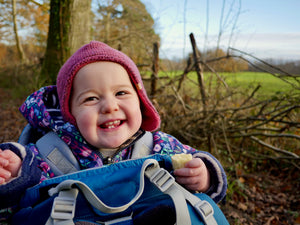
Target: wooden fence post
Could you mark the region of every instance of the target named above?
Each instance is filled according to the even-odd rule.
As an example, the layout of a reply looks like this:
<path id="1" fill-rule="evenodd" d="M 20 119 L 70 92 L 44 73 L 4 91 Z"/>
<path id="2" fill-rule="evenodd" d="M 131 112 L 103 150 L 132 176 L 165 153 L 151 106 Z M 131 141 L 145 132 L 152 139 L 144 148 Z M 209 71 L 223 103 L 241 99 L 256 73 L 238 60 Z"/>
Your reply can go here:
<path id="1" fill-rule="evenodd" d="M 198 79 L 198 82 L 202 100 L 203 110 L 204 121 L 206 121 L 207 113 L 207 101 L 206 96 L 204 83 L 203 78 L 203 71 L 201 63 L 198 62 L 199 57 L 200 58 L 196 43 L 193 33 L 191 33 L 190 35 L 191 45 L 192 43 L 193 53 L 194 63 Z M 212 151 L 212 134 L 206 130 L 207 125 L 205 125 L 204 128 L 204 134 L 205 134 L 207 138 L 208 148 L 211 153 Z"/>
<path id="2" fill-rule="evenodd" d="M 154 98 L 156 94 L 157 84 L 158 75 L 159 67 L 159 45 L 158 43 L 154 43 L 153 46 L 153 61 L 151 79 L 151 90 L 150 95 L 152 99 Z"/>
<path id="3" fill-rule="evenodd" d="M 203 74 L 202 65 L 199 63 L 198 62 L 199 54 L 195 40 L 193 33 L 191 33 L 190 36 L 190 38 L 193 50 L 194 63 L 198 79 L 198 82 L 201 95 L 202 99 L 203 108 L 204 116 L 206 116 L 206 97 L 204 83 L 203 78 Z"/>

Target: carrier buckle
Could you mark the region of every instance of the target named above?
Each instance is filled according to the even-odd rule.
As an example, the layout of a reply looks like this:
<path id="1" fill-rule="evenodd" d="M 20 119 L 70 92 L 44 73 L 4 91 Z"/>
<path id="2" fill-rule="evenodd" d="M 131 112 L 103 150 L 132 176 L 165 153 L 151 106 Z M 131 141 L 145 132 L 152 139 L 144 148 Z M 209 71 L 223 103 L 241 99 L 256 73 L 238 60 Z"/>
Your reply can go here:
<path id="1" fill-rule="evenodd" d="M 201 201 L 197 203 L 194 207 L 198 213 L 202 218 L 206 225 L 208 222 L 206 221 L 209 221 L 211 217 L 213 217 L 214 212 L 213 207 L 209 204 L 210 203 L 204 200 L 201 200 Z"/>
<path id="2" fill-rule="evenodd" d="M 163 192 L 164 192 L 170 188 L 174 183 L 175 182 L 175 178 L 166 170 L 163 168 L 161 168 L 153 174 L 150 178 L 150 181 L 154 184 Z"/>
<path id="3" fill-rule="evenodd" d="M 51 218 L 58 220 L 69 220 L 74 218 L 76 203 L 76 198 L 78 193 L 78 189 L 70 189 L 72 190 L 68 190 L 60 191 L 59 194 L 54 200 L 51 213 Z"/>

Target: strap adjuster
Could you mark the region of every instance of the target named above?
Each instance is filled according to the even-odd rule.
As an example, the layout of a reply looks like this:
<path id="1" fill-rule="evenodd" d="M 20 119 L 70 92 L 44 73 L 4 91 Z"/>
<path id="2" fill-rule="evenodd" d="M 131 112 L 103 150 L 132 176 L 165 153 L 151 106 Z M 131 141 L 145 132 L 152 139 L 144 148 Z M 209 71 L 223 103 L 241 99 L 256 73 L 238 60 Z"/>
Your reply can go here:
<path id="1" fill-rule="evenodd" d="M 207 221 L 210 220 L 210 217 L 213 217 L 214 212 L 213 208 L 210 204 L 210 203 L 205 200 L 201 200 L 201 201 L 197 203 L 194 207 L 198 213 L 199 213 L 203 220 L 205 224 L 208 224 Z"/>
<path id="2" fill-rule="evenodd" d="M 161 168 L 153 174 L 150 178 L 150 181 L 154 184 L 163 192 L 164 192 L 170 188 L 175 182 L 175 178 L 166 170 L 163 168 Z"/>
<path id="3" fill-rule="evenodd" d="M 60 191 L 60 195 L 55 198 L 53 204 L 51 214 L 51 218 L 58 220 L 69 220 L 74 218 L 75 211 L 76 205 L 76 198 L 72 198 L 64 196 L 65 193 L 73 190 L 69 190 L 67 191 Z"/>

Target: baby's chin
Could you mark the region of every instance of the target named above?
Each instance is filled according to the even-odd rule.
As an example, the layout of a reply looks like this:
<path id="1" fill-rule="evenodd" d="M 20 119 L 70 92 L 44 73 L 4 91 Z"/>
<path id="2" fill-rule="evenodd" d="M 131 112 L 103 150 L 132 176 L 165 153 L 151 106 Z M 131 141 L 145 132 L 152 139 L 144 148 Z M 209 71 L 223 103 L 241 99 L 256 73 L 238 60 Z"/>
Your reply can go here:
<path id="1" fill-rule="evenodd" d="M 98 149 L 118 149 L 125 141 L 124 142 L 120 141 L 118 141 L 116 142 L 107 144 L 98 146 Z"/>

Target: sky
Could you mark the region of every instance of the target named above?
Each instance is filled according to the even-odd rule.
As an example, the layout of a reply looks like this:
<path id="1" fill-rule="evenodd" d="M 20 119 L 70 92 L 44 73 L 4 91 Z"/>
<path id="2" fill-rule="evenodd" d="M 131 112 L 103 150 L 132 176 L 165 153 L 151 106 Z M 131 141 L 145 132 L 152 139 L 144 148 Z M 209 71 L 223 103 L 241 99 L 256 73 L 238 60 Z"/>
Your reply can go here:
<path id="1" fill-rule="evenodd" d="M 203 51 L 217 46 L 219 40 L 219 46 L 226 51 L 228 46 L 235 48 L 262 59 L 296 60 L 300 60 L 300 0 L 141 0 L 146 6 L 147 10 L 152 16 L 155 22 L 155 31 L 161 36 L 160 51 L 160 57 L 172 59 L 185 57 L 191 50 L 189 34 L 193 33 L 195 37 L 198 48 Z"/>

